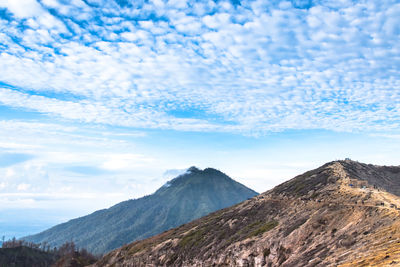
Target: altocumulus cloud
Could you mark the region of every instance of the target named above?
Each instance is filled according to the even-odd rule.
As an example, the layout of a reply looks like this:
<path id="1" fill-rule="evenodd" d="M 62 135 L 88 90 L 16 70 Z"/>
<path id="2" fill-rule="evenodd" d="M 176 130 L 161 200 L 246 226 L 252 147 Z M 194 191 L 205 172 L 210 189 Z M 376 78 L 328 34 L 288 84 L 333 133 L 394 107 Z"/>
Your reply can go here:
<path id="1" fill-rule="evenodd" d="M 66 1 L 48 0 L 10 1 L 0 0 L 0 103 L 9 107 L 22 108 L 72 120 L 132 127 L 203 131 L 220 131 L 255 134 L 292 129 L 326 129 L 342 131 L 377 131 L 400 130 L 400 32 L 400 3 L 394 0 L 334 1 L 183 1 L 174 0 L 134 1 L 120 1 L 82 0 Z"/>

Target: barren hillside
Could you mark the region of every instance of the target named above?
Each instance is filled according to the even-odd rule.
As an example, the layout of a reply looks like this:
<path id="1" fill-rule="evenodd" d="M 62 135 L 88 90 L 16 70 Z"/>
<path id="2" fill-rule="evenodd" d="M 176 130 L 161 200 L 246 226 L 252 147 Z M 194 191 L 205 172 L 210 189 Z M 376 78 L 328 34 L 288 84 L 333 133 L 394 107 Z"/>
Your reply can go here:
<path id="1" fill-rule="evenodd" d="M 197 220 L 148 239 L 127 245 L 110 253 L 98 262 L 96 266 L 391 266 L 400 265 L 400 198 L 392 193 L 399 194 L 400 174 L 400 167 L 384 167 L 369 165 L 347 160 L 328 163 L 321 167 L 298 176 L 258 196 L 229 208 L 224 209 Z"/>

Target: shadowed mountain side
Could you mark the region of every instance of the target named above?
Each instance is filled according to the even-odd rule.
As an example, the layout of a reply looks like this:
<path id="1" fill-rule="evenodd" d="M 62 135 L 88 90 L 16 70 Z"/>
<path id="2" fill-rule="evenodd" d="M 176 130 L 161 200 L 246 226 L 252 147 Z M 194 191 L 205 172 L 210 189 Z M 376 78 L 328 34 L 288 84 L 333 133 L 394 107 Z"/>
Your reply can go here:
<path id="1" fill-rule="evenodd" d="M 260 195 L 231 207 L 213 213 L 197 220 L 145 240 L 135 242 L 118 249 L 103 257 L 95 266 L 316 266 L 383 266 L 400 264 L 400 197 L 381 189 L 389 185 L 394 185 L 388 189 L 395 193 L 400 181 L 400 167 L 384 167 L 369 165 L 348 160 L 328 163 L 321 167 L 298 176 Z"/>
<path id="2" fill-rule="evenodd" d="M 0 267 L 47 267 L 51 266 L 54 267 L 80 267 L 87 266 L 97 261 L 99 258 L 89 253 L 84 249 L 79 249 L 75 247 L 74 243 L 68 242 L 64 244 L 58 249 L 51 248 L 45 244 L 40 244 L 42 245 L 27 242 L 20 240 L 16 240 L 15 238 L 7 241 L 2 244 L 2 248 L 0 248 Z"/>
<path id="3" fill-rule="evenodd" d="M 37 249 L 21 246 L 22 247 L 8 248 L 0 248 L 0 267 L 23 266 L 30 266 L 45 267 L 50 266 L 56 261 L 57 257 L 54 255 Z"/>
<path id="4" fill-rule="evenodd" d="M 236 182 L 220 171 L 210 168 L 200 170 L 192 166 L 185 174 L 181 175 L 167 183 L 153 194 L 142 198 L 122 202 L 108 209 L 100 210 L 88 215 L 56 226 L 41 233 L 24 238 L 25 240 L 37 243 L 46 242 L 52 246 L 57 246 L 71 240 L 79 247 L 83 247 L 94 253 L 103 253 L 111 250 L 133 241 L 149 237 L 203 216 L 211 212 L 230 206 L 257 195 L 257 193 L 241 184 Z"/>

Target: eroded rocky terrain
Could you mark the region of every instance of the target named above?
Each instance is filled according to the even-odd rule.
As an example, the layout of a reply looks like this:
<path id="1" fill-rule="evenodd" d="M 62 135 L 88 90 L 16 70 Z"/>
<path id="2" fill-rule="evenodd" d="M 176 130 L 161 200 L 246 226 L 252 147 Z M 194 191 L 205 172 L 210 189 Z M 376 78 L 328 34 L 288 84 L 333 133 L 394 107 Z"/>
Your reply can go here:
<path id="1" fill-rule="evenodd" d="M 116 250 L 103 257 L 95 266 L 400 266 L 400 200 L 399 196 L 400 174 L 400 167 L 387 167 L 364 164 L 347 160 L 328 163 L 321 167 L 298 176 L 258 196 L 229 208 L 224 209 L 197 220 L 148 239 L 130 244 Z"/>

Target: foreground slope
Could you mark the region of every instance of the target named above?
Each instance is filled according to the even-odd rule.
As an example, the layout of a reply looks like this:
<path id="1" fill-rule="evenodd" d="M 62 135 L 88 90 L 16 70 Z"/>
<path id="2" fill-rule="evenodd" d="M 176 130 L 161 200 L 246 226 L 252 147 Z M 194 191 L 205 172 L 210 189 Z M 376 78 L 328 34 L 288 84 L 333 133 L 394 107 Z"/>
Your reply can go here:
<path id="1" fill-rule="evenodd" d="M 120 203 L 108 209 L 98 211 L 86 216 L 56 226 L 36 235 L 24 238 L 25 240 L 37 243 L 47 242 L 50 246 L 58 246 L 68 241 L 74 241 L 78 247 L 85 248 L 94 253 L 103 253 L 133 241 L 151 236 L 180 225 L 222 208 L 228 207 L 257 195 L 257 193 L 241 184 L 236 182 L 220 171 L 210 168 L 202 170 L 192 167 L 185 173 L 172 180 L 159 189 L 154 194 L 139 199 L 131 200 Z"/>
<path id="2" fill-rule="evenodd" d="M 400 167 L 387 167 L 363 164 L 348 160 L 328 163 L 321 167 L 298 176 L 258 196 L 229 208 L 213 213 L 200 219 L 148 239 L 127 245 L 108 254 L 99 261 L 95 266 L 387 266 L 400 265 L 400 210 L 399 186 L 400 182 Z"/>

